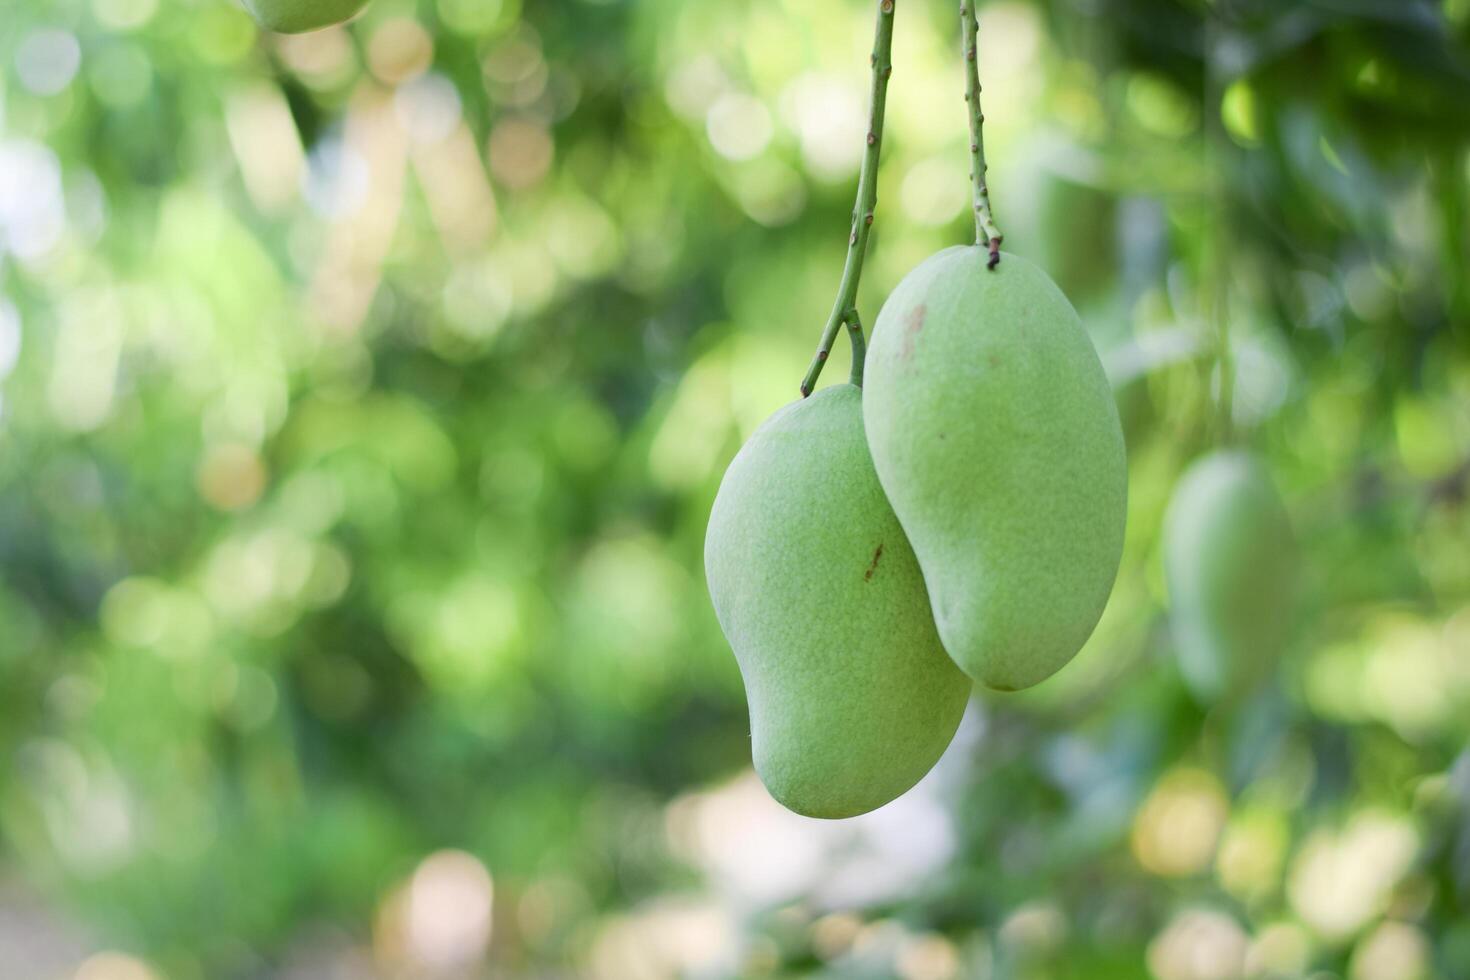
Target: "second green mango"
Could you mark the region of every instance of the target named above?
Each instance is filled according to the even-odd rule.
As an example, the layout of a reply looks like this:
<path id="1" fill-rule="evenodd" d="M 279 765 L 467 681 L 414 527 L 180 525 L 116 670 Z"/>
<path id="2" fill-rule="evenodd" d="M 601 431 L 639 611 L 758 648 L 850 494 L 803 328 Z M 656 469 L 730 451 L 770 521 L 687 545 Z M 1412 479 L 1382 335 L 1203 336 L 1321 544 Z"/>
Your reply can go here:
<path id="1" fill-rule="evenodd" d="M 705 545 L 706 575 L 717 618 L 736 655 L 749 699 L 754 766 L 772 795 L 790 810 L 809 816 L 836 818 L 857 815 L 887 803 L 916 783 L 937 761 L 956 731 L 972 686 L 945 654 L 931 618 L 919 566 L 875 476 L 863 434 L 860 391 L 841 383 L 779 410 L 753 434 L 726 471 L 712 510 Z"/>
<path id="2" fill-rule="evenodd" d="M 954 247 L 933 255 L 902 280 L 879 313 L 867 358 L 862 414 L 876 472 L 921 566 L 940 638 L 948 653 L 971 678 L 998 690 L 1016 690 L 1036 684 L 1069 662 L 1090 635 L 1106 604 L 1120 562 L 1126 514 L 1127 470 L 1123 435 L 1111 391 L 1096 352 L 1070 303 L 1043 271 L 1023 259 L 1006 253 L 995 270 L 986 269 L 987 251 L 977 247 Z"/>

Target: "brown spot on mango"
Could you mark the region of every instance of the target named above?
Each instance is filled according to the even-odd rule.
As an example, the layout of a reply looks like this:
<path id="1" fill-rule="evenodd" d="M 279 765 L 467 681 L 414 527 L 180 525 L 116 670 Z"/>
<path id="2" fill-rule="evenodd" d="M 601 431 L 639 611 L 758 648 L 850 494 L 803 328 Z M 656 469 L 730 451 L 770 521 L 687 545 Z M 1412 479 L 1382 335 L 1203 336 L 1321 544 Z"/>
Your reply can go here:
<path id="1" fill-rule="evenodd" d="M 913 308 L 904 320 L 903 338 L 900 353 L 900 358 L 905 361 L 909 360 L 914 352 L 917 335 L 922 331 L 927 313 L 927 306 L 921 303 Z"/>
<path id="2" fill-rule="evenodd" d="M 876 571 L 880 559 L 883 553 L 884 545 L 880 541 L 875 550 L 871 562 L 864 575 L 864 581 L 871 581 Z"/>

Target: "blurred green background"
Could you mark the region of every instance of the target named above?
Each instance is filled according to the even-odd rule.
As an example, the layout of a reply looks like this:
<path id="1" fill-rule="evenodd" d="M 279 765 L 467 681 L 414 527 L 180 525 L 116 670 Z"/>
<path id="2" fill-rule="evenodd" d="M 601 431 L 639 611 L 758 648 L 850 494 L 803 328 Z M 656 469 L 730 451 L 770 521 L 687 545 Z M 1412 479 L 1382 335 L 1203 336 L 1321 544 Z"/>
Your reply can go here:
<path id="1" fill-rule="evenodd" d="M 701 581 L 702 532 L 723 467 L 755 425 L 794 395 L 836 288 L 862 145 L 873 10 L 859 0 L 378 0 L 350 27 L 292 38 L 263 35 L 230 0 L 10 0 L 0 12 L 0 976 L 21 980 L 764 977 L 1411 980 L 1470 977 L 1470 1 L 1464 0 L 981 0 L 980 48 L 992 185 L 1008 249 L 1042 262 L 1077 304 L 1115 383 L 1130 449 L 1128 549 L 1108 613 L 1077 662 L 1030 693 L 976 696 L 953 750 L 914 792 L 868 817 L 827 824 L 782 812 L 751 774 L 743 689 Z M 1273 468 L 1307 557 L 1291 651 L 1245 704 L 1199 705 L 1177 670 L 1158 551 L 1162 513 L 1179 472 L 1222 439 L 1216 338 L 1225 324 L 1234 356 L 1233 427 Z M 970 236 L 956 4 L 900 0 L 879 209 L 859 307 L 870 324 L 888 288 L 928 253 Z"/>

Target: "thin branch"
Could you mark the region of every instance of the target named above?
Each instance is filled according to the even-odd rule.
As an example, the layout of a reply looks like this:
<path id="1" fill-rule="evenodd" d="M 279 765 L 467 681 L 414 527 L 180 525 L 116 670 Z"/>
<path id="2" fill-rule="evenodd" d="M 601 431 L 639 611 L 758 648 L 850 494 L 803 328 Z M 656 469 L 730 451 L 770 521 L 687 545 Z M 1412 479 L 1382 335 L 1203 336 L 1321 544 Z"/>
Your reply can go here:
<path id="1" fill-rule="evenodd" d="M 977 58 L 977 41 L 978 25 L 974 0 L 961 0 L 962 48 L 966 78 L 966 98 L 970 132 L 971 174 L 973 193 L 973 208 L 976 231 L 976 244 L 987 247 L 990 254 L 987 268 L 994 269 L 1000 261 L 999 247 L 1004 238 L 994 219 L 989 196 L 983 137 L 984 118 L 980 102 L 981 86 L 979 80 Z"/>
<path id="2" fill-rule="evenodd" d="M 888 82 L 892 72 L 891 54 L 895 0 L 879 0 L 873 52 L 871 57 L 872 77 L 869 126 L 866 136 L 866 147 L 861 165 L 856 203 L 853 211 L 847 254 L 837 296 L 814 357 L 801 384 L 802 397 L 810 396 L 824 366 L 838 331 L 845 323 L 849 325 L 849 336 L 853 341 L 854 383 L 860 383 L 864 353 L 861 326 L 854 307 L 877 200 L 877 174 L 882 139 Z"/>

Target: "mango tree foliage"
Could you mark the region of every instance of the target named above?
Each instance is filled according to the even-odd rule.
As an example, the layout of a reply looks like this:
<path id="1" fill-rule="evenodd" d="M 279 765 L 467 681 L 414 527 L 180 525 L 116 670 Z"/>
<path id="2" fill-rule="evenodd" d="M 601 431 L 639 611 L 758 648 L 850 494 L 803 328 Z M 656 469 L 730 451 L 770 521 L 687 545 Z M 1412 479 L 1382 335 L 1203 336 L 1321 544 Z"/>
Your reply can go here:
<path id="1" fill-rule="evenodd" d="M 991 193 L 1010 250 L 1041 265 L 1077 306 L 1116 393 L 1130 462 L 1127 530 L 1115 594 L 1078 659 L 1031 692 L 976 696 L 952 750 L 909 797 L 853 822 L 818 823 L 782 813 L 753 779 L 743 684 L 706 596 L 700 549 L 721 471 L 759 422 L 794 396 L 837 285 L 862 147 L 872 10 L 854 0 L 376 0 L 348 27 L 288 37 L 263 33 L 233 0 L 29 0 L 0 12 L 0 809 L 6 903 L 44 916 L 26 946 L 0 929 L 0 960 L 35 976 L 195 978 L 280 976 L 941 977 L 1463 976 L 1470 970 L 1465 867 L 1470 689 L 1470 7 L 1461 0 L 987 0 L 978 6 Z M 1202 707 L 1180 677 L 1159 545 L 1174 483 L 1194 459 L 1234 441 L 1270 469 L 1301 550 L 1301 592 L 1283 654 L 1249 699 Z M 870 257 L 856 302 L 870 321 L 905 271 L 972 234 L 958 26 L 952 5 L 902 0 Z"/>

